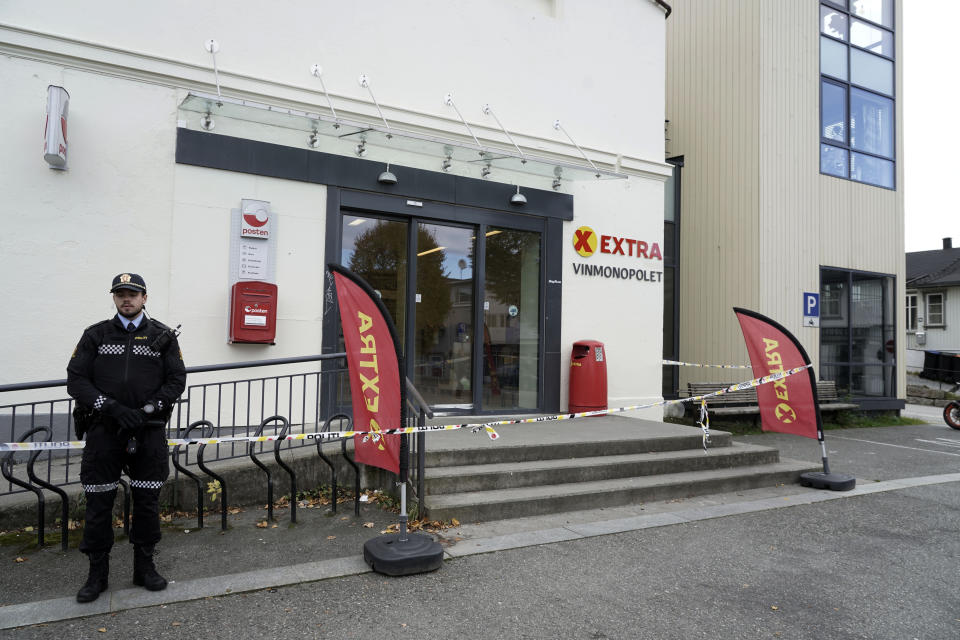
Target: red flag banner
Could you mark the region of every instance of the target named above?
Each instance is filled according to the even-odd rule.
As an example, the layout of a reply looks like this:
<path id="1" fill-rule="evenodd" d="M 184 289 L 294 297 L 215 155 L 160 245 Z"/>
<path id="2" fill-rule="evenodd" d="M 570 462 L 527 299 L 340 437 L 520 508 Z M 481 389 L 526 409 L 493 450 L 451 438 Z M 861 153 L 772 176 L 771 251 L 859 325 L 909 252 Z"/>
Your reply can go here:
<path id="1" fill-rule="evenodd" d="M 756 387 L 763 430 L 793 434 L 822 440 L 822 427 L 816 392 L 816 379 L 811 367 L 805 375 L 801 373 Z M 778 323 L 760 314 L 742 308 L 734 308 L 741 327 L 755 378 L 810 364 L 810 360 L 802 346 L 791 333 Z"/>
<path id="2" fill-rule="evenodd" d="M 336 265 L 328 265 L 334 276 L 347 357 L 355 429 L 378 432 L 382 429 L 402 428 L 402 391 L 398 355 L 395 339 L 396 333 L 388 313 L 370 287 L 350 271 Z M 399 473 L 400 435 L 356 435 L 354 439 L 356 461 Z"/>

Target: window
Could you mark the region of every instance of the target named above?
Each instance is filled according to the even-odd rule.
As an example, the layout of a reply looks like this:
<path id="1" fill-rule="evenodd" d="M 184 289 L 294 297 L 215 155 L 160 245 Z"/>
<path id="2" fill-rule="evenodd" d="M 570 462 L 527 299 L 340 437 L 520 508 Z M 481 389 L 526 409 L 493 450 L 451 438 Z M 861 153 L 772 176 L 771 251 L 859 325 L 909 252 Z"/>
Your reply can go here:
<path id="1" fill-rule="evenodd" d="M 916 331 L 917 327 L 917 317 L 918 313 L 917 302 L 918 302 L 916 293 L 906 294 L 906 331 Z"/>
<path id="2" fill-rule="evenodd" d="M 894 59 L 893 0 L 851 0 L 851 2 L 824 1 L 820 7 L 820 171 L 824 174 L 891 189 L 895 188 L 895 74 Z"/>
<path id="3" fill-rule="evenodd" d="M 838 318 L 842 317 L 842 303 L 844 296 L 844 290 L 846 286 L 846 280 L 838 280 L 834 281 L 826 281 L 822 284 L 821 299 L 822 310 L 821 311 L 823 317 L 832 318 Z"/>
<path id="4" fill-rule="evenodd" d="M 944 307 L 944 293 L 928 293 L 926 296 L 926 315 L 925 326 L 945 326 Z"/>
<path id="5" fill-rule="evenodd" d="M 820 286 L 822 310 L 820 330 L 820 379 L 834 380 L 841 393 L 860 398 L 895 398 L 896 394 L 895 282 L 892 275 L 868 273 L 834 268 L 820 267 Z"/>

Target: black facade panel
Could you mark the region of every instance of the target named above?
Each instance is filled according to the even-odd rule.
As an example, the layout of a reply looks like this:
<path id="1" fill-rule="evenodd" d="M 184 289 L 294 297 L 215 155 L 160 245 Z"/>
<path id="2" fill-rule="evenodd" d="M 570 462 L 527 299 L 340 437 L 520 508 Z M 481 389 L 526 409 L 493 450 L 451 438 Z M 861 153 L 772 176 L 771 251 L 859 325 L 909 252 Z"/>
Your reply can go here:
<path id="1" fill-rule="evenodd" d="M 390 168 L 399 181 L 394 185 L 381 185 L 376 179 L 386 168 L 386 163 L 361 159 L 182 128 L 177 128 L 176 159 L 178 163 L 361 190 L 398 195 L 459 205 L 564 220 L 573 220 L 573 195 L 537 189 L 521 188 L 528 201 L 524 206 L 511 205 L 509 200 L 516 191 L 516 186 L 478 179 L 455 176 L 440 172 L 396 166 Z"/>
<path id="2" fill-rule="evenodd" d="M 544 239 L 544 264 L 545 280 L 543 284 L 544 296 L 544 328 L 543 411 L 555 412 L 560 410 L 560 373 L 562 364 L 561 343 L 562 282 L 563 272 L 563 242 L 562 238 L 563 224 L 559 219 L 548 219 L 545 224 Z"/>
<path id="3" fill-rule="evenodd" d="M 510 204 L 510 199 L 517 191 L 516 186 L 479 179 L 456 176 L 456 203 L 461 205 L 481 208 L 507 210 L 516 213 L 568 220 L 573 220 L 573 199 L 572 195 L 521 187 L 520 191 L 527 199 L 527 203 L 521 206 Z"/>

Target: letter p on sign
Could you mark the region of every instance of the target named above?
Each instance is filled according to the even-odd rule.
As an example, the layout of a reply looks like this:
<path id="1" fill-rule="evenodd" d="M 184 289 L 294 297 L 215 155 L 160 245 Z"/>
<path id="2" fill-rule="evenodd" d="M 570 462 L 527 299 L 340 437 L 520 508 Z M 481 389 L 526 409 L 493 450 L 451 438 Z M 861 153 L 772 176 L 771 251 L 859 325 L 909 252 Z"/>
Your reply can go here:
<path id="1" fill-rule="evenodd" d="M 804 292 L 803 297 L 803 326 L 812 327 L 820 327 L 819 321 L 820 317 L 819 306 L 819 293 Z"/>

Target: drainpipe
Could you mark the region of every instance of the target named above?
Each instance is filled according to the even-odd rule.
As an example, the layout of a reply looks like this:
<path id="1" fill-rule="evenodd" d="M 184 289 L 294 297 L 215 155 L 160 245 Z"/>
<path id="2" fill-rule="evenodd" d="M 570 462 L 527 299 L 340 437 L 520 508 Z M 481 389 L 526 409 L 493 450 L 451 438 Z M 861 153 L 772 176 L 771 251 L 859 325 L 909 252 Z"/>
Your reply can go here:
<path id="1" fill-rule="evenodd" d="M 672 9 L 670 5 L 662 0 L 652 0 L 657 4 L 666 10 L 665 16 L 666 20 L 672 12 Z"/>

